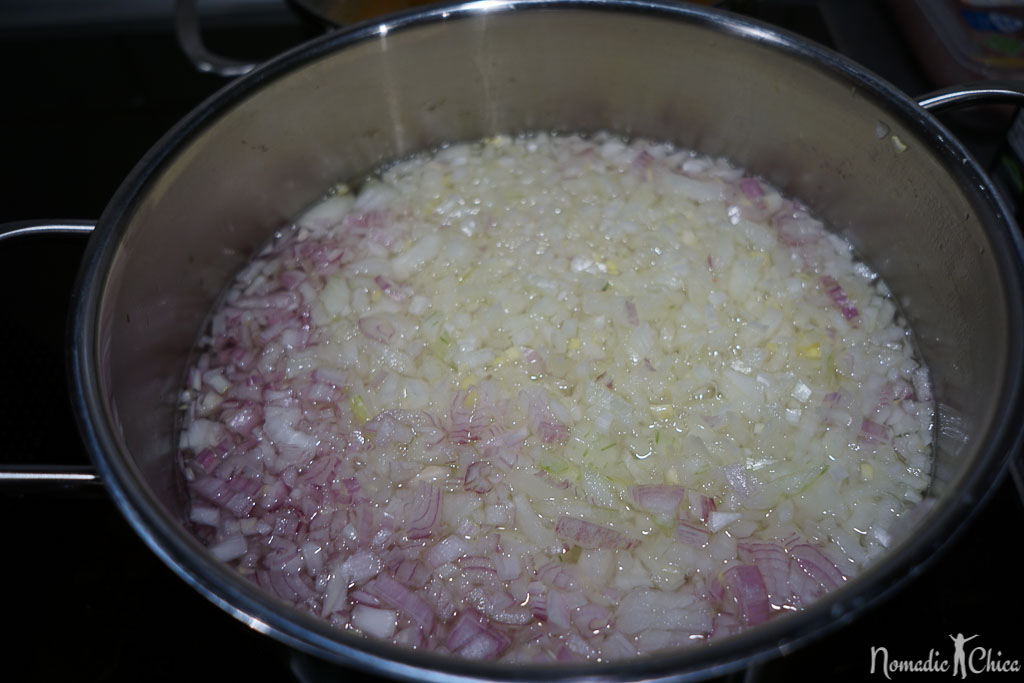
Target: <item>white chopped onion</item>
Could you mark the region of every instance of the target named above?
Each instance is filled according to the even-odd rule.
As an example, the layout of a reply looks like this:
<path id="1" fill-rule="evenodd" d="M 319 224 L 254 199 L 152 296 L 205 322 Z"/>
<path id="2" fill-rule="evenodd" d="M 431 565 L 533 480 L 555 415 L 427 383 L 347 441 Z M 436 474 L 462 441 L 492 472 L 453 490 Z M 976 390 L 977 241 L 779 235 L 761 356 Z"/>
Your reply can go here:
<path id="1" fill-rule="evenodd" d="M 515 661 L 608 660 L 719 638 L 810 602 L 854 575 L 892 542 L 892 527 L 928 486 L 933 388 L 877 276 L 800 204 L 728 163 L 647 141 L 538 134 L 454 145 L 389 166 L 354 193 L 343 186 L 299 218 L 242 271 L 215 315 L 182 397 L 187 418 L 179 437 L 192 504 L 189 520 L 211 552 L 268 591 L 331 622 L 410 647 Z"/>
<path id="2" fill-rule="evenodd" d="M 395 634 L 397 623 L 397 612 L 393 610 L 378 609 L 364 605 L 356 605 L 352 612 L 352 625 L 369 635 L 381 638 L 389 638 Z"/>

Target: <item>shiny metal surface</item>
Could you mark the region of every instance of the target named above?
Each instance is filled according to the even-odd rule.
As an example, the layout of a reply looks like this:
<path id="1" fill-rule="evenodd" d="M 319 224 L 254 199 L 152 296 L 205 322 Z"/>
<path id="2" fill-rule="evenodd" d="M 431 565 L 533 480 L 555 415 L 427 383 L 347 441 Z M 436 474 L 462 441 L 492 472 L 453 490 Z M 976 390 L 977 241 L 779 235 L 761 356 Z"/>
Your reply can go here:
<path id="1" fill-rule="evenodd" d="M 0 463 L 0 485 L 32 483 L 43 485 L 57 485 L 61 486 L 99 483 L 99 479 L 92 467 L 84 467 L 68 465 L 31 465 L 9 462 L 8 458 L 17 457 L 17 453 L 4 453 L 5 458 Z M 70 235 L 86 238 L 94 231 L 92 222 L 80 221 L 20 221 L 0 225 L 0 248 L 13 241 L 25 239 L 55 237 Z"/>
<path id="2" fill-rule="evenodd" d="M 78 286 L 70 363 L 82 433 L 111 496 L 152 549 L 185 580 L 243 622 L 314 655 L 407 680 L 521 680 L 556 677 L 563 680 L 673 680 L 718 674 L 785 652 L 846 621 L 914 575 L 966 520 L 1002 474 L 1007 455 L 1020 446 L 1024 270 L 1020 237 L 982 170 L 940 124 L 910 98 L 836 54 L 768 27 L 707 10 L 652 2 L 492 2 L 426 9 L 330 35 L 283 55 L 235 82 L 177 126 L 141 161 L 105 211 L 89 248 Z M 446 142 L 533 129 L 616 132 L 664 139 L 732 160 L 800 198 L 857 247 L 862 257 L 888 282 L 914 328 L 940 403 L 935 480 L 928 503 L 885 556 L 859 578 L 807 609 L 715 644 L 624 663 L 514 667 L 452 660 L 361 639 L 280 603 L 216 562 L 183 528 L 184 507 L 174 449 L 175 408 L 188 356 L 205 316 L 230 275 L 279 227 L 339 179 L 357 179 L 380 163 Z"/>
<path id="3" fill-rule="evenodd" d="M 20 484 L 27 483 L 64 485 L 69 484 L 97 484 L 101 483 L 98 477 L 91 467 L 59 466 L 28 466 L 4 465 L 0 470 L 0 485 L 7 483 L 15 483 Z"/>
<path id="4" fill-rule="evenodd" d="M 955 86 L 931 93 L 918 99 L 918 105 L 930 111 L 942 111 L 958 107 L 1002 104 L 1019 106 L 1024 105 L 1024 82 L 1018 81 L 983 81 Z"/>
<path id="5" fill-rule="evenodd" d="M 303 13 L 328 26 L 334 27 L 347 26 L 386 14 L 439 3 L 434 0 L 288 0 L 292 5 L 300 9 Z"/>
<path id="6" fill-rule="evenodd" d="M 28 237 L 54 235 L 76 235 L 87 237 L 93 232 L 94 226 L 92 222 L 80 221 L 21 221 L 0 225 L 0 244 L 4 241 L 20 239 Z"/>
<path id="7" fill-rule="evenodd" d="M 203 41 L 197 8 L 197 0 L 175 0 L 175 26 L 179 44 L 186 56 L 199 71 L 225 77 L 234 77 L 244 75 L 257 67 L 256 63 L 223 57 L 208 49 Z"/>

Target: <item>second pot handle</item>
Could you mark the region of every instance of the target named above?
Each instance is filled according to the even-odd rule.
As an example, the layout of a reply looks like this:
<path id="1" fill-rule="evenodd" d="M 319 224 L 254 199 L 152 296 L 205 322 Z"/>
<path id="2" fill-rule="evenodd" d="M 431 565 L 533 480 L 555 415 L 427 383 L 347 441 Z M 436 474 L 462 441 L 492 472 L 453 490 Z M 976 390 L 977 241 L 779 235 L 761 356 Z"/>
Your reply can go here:
<path id="1" fill-rule="evenodd" d="M 919 106 L 931 112 L 936 112 L 970 106 L 1003 105 L 1024 106 L 1024 81 L 1006 80 L 992 80 L 975 82 L 949 87 L 926 94 L 917 100 Z"/>
<path id="2" fill-rule="evenodd" d="M 27 484 L 49 487 L 67 488 L 101 483 L 92 465 L 60 465 L 38 464 L 29 465 L 0 462 L 0 486 L 9 485 L 18 485 L 22 487 Z M 0 250 L 7 244 L 16 240 L 37 237 L 41 238 L 73 235 L 87 238 L 94 229 L 93 223 L 80 221 L 23 221 L 0 226 Z"/>
<path id="3" fill-rule="evenodd" d="M 234 77 L 247 74 L 258 65 L 254 62 L 248 62 L 222 57 L 208 50 L 202 40 L 197 7 L 197 0 L 176 0 L 175 10 L 176 33 L 180 47 L 191 62 L 201 72 L 226 77 Z"/>
<path id="4" fill-rule="evenodd" d="M 973 106 L 1008 105 L 1024 108 L 1024 81 L 1004 80 L 994 80 L 970 83 L 950 87 L 927 94 L 918 99 L 919 106 L 933 113 Z M 1020 494 L 1024 497 L 1024 449 L 1019 449 L 1009 455 L 1008 466 L 1013 482 Z"/>
<path id="5" fill-rule="evenodd" d="M 0 249 L 6 241 L 24 238 L 32 236 L 61 235 L 74 235 L 86 237 L 92 234 L 95 227 L 92 222 L 82 221 L 20 221 L 0 225 Z"/>

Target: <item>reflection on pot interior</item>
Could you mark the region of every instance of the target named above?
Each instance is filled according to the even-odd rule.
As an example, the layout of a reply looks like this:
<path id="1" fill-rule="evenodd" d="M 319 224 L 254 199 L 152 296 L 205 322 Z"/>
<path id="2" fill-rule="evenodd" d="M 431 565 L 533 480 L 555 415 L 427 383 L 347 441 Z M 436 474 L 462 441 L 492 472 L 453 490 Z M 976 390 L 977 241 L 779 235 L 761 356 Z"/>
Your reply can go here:
<path id="1" fill-rule="evenodd" d="M 263 588 L 345 629 L 455 656 L 523 661 L 611 660 L 714 640 L 798 609 L 853 576 L 887 546 L 890 526 L 918 500 L 929 481 L 933 407 L 927 371 L 914 356 L 909 334 L 882 282 L 800 204 L 726 162 L 646 140 L 537 134 L 451 146 L 393 164 L 354 189 L 341 184 L 273 240 L 238 276 L 209 322 L 183 397 L 182 455 L 191 495 L 190 522 L 212 553 Z"/>

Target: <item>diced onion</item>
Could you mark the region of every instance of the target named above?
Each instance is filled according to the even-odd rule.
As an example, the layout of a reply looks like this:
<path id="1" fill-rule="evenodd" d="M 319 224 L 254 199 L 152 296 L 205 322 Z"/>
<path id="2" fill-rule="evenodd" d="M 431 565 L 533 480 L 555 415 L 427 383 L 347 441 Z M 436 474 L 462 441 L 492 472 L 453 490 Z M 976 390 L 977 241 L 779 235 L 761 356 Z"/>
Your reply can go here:
<path id="1" fill-rule="evenodd" d="M 354 192 L 340 185 L 272 240 L 240 273 L 212 317 L 182 394 L 183 421 L 179 441 L 191 502 L 188 521 L 210 552 L 267 591 L 336 625 L 405 646 L 470 658 L 531 662 L 610 660 L 721 638 L 807 604 L 846 582 L 894 542 L 894 526 L 929 484 L 934 389 L 883 282 L 801 204 L 728 162 L 645 140 L 535 134 L 452 145 L 387 166 Z"/>

